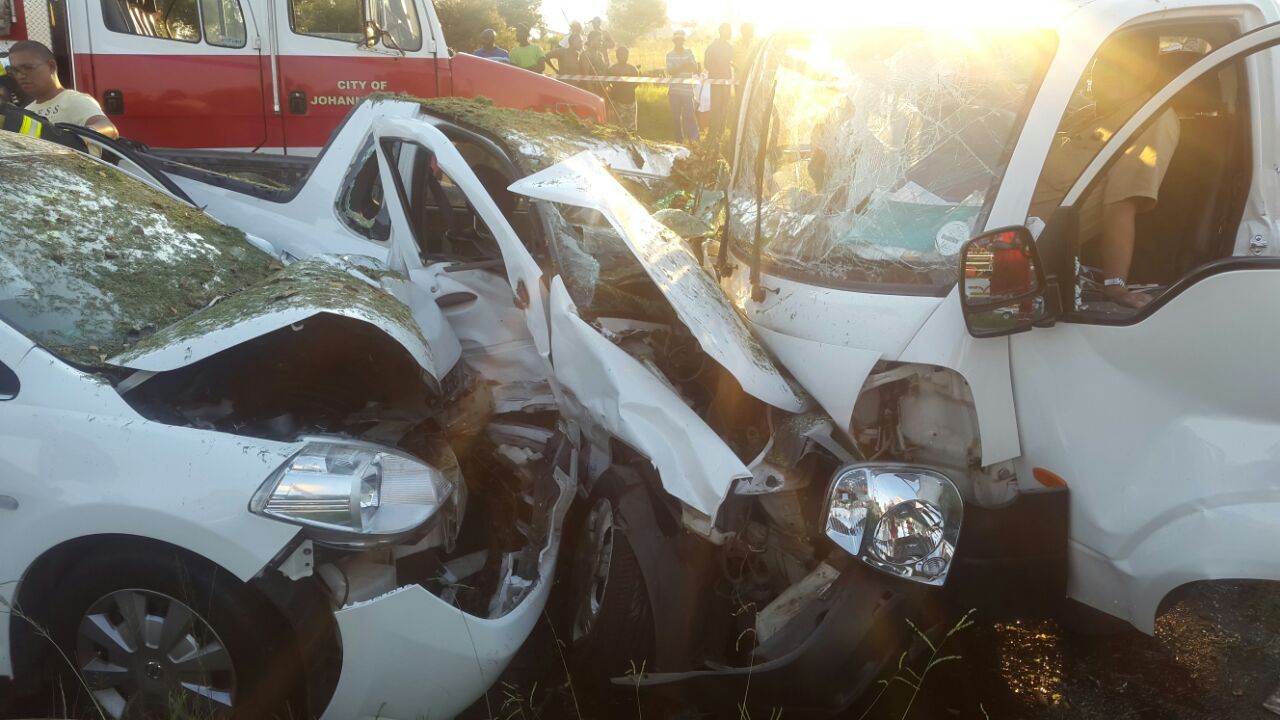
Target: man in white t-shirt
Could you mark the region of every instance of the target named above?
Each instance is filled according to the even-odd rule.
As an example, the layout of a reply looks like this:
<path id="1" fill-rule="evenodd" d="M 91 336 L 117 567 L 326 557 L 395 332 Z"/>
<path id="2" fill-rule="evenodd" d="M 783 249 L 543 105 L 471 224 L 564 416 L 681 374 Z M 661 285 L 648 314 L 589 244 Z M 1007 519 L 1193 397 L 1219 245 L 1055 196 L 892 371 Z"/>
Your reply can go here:
<path id="1" fill-rule="evenodd" d="M 57 75 L 57 65 L 55 56 L 47 47 L 37 41 L 22 41 L 15 44 L 10 51 L 9 70 L 22 90 L 35 100 L 25 108 L 55 123 L 67 123 L 86 127 L 112 138 L 119 138 L 119 132 L 112 122 L 106 117 L 97 101 L 91 95 L 63 88 Z"/>

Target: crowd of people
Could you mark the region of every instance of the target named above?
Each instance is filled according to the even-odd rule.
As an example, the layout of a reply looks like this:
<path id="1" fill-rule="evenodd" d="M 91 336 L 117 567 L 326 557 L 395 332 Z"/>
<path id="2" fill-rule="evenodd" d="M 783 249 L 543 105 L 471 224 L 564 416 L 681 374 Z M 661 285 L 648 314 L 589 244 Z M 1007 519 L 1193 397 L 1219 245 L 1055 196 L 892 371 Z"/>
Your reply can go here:
<path id="1" fill-rule="evenodd" d="M 679 28 L 674 31 L 660 76 L 642 76 L 640 68 L 630 62 L 630 49 L 615 42 L 600 17 L 595 17 L 585 27 L 580 22 L 572 22 L 568 33 L 548 50 L 530 39 L 530 28 L 516 27 L 516 44 L 509 49 L 497 45 L 498 34 L 493 28 L 482 31 L 474 55 L 541 74 L 549 70 L 569 82 L 592 92 L 605 99 L 610 121 L 632 132 L 637 132 L 638 115 L 636 89 L 639 84 L 658 84 L 666 87 L 673 133 L 676 141 L 690 143 L 699 140 L 705 128 L 709 138 L 721 138 L 728 122 L 735 83 L 740 82 L 758 46 L 752 23 L 742 23 L 735 43 L 732 25 L 726 23 L 719 26 L 717 38 L 704 49 L 701 62 L 687 43 L 686 33 Z"/>

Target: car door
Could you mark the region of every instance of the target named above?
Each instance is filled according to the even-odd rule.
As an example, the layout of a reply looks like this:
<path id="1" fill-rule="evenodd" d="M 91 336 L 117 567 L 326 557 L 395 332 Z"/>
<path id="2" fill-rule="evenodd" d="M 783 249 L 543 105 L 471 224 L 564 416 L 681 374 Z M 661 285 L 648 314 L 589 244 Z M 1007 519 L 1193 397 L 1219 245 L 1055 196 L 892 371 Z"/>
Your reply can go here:
<path id="1" fill-rule="evenodd" d="M 274 27 L 273 45 L 276 58 L 276 104 L 283 120 L 285 145 L 290 153 L 313 154 L 321 148 L 352 107 L 373 93 L 405 93 L 420 97 L 435 97 L 448 61 L 439 54 L 447 52 L 432 30 L 437 27 L 430 10 L 416 0 L 269 0 Z"/>
<path id="2" fill-rule="evenodd" d="M 1245 34 L 1209 53 L 1160 89 L 1110 139 L 1071 188 L 1038 240 L 1041 256 L 1064 290 L 1059 323 L 1010 337 L 1015 397 L 1025 463 L 1063 477 L 1071 488 L 1070 596 L 1152 632 L 1157 608 L 1168 593 L 1184 583 L 1219 578 L 1280 579 L 1275 552 L 1280 529 L 1280 388 L 1271 369 L 1280 347 L 1274 319 L 1280 314 L 1280 257 L 1268 254 L 1276 245 L 1275 206 L 1275 90 L 1280 25 L 1269 25 Z M 1249 151 L 1233 173 L 1253 176 L 1231 217 L 1234 245 L 1152 289 L 1155 299 L 1139 311 L 1119 312 L 1089 297 L 1076 240 L 1068 239 L 1091 195 L 1100 188 L 1107 171 L 1134 145 L 1134 141 L 1199 82 L 1214 75 L 1233 78 L 1234 100 L 1249 122 Z M 1168 249 L 1196 244 L 1209 229 L 1197 226 L 1171 231 Z M 1185 121 L 1182 142 L 1173 157 L 1189 146 Z"/>
<path id="3" fill-rule="evenodd" d="M 91 40 L 92 92 L 123 136 L 158 147 L 255 149 L 267 142 L 267 120 L 260 32 L 247 0 L 175 0 L 158 4 L 153 0 L 90 0 L 87 4 Z"/>
<path id="4" fill-rule="evenodd" d="M 409 275 L 415 287 L 426 293 L 444 314 L 462 344 L 462 357 L 494 385 L 498 411 L 549 407 L 555 404 L 550 359 L 550 346 L 540 268 L 453 143 L 437 129 L 419 119 L 381 116 L 373 122 L 373 134 L 385 207 L 391 223 L 389 265 Z M 439 196 L 440 186 L 435 193 L 413 185 L 424 180 L 412 171 L 417 159 L 436 177 L 449 179 L 450 188 L 462 197 L 486 228 L 494 251 L 484 258 L 432 256 L 433 239 L 418 236 L 424 230 L 410 221 L 429 197 L 436 196 L 436 207 L 448 200 Z"/>

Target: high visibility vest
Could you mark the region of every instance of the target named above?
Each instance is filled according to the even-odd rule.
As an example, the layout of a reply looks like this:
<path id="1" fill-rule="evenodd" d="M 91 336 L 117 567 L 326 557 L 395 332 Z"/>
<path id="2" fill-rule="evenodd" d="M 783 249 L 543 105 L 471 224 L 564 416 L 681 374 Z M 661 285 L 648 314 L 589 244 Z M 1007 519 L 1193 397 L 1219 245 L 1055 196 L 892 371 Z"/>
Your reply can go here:
<path id="1" fill-rule="evenodd" d="M 86 146 L 80 138 L 59 129 L 51 122 L 37 114 L 13 105 L 7 104 L 0 107 L 0 115 L 3 119 L 0 129 L 47 140 L 80 151 L 86 151 Z"/>

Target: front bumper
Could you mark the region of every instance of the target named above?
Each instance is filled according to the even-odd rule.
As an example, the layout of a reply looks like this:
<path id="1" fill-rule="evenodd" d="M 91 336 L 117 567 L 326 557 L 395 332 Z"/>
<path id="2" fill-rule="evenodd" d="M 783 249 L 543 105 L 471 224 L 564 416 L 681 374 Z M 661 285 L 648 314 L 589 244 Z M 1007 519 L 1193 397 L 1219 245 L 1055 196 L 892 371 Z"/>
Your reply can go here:
<path id="1" fill-rule="evenodd" d="M 564 516 L 573 497 L 573 480 L 558 472 L 559 495 L 554 505 L 550 536 L 540 555 L 538 581 L 523 600 L 502 617 L 488 619 L 469 615 L 417 585 L 407 585 L 369 601 L 354 603 L 335 612 L 343 653 L 340 677 L 322 720 L 415 720 L 419 718 L 452 718 L 480 698 L 502 673 L 534 627 L 544 609 L 550 591 Z"/>
<path id="2" fill-rule="evenodd" d="M 703 707 L 736 707 L 744 702 L 750 708 L 785 708 L 788 717 L 810 713 L 826 716 L 849 708 L 910 645 L 912 633 L 905 619 L 919 608 L 920 590 L 851 562 L 829 589 L 755 652 L 757 661 L 753 666 L 651 674 L 638 678 L 616 678 L 614 684 L 636 687 Z"/>

